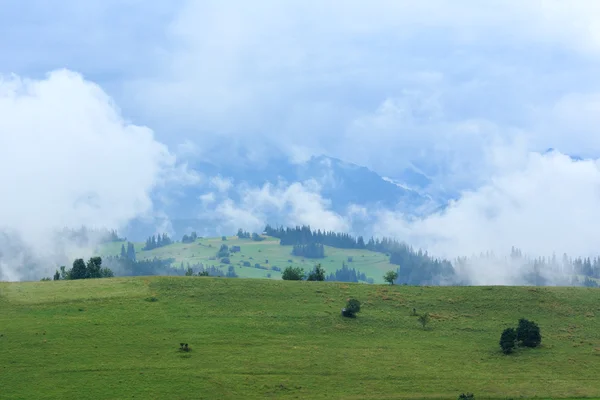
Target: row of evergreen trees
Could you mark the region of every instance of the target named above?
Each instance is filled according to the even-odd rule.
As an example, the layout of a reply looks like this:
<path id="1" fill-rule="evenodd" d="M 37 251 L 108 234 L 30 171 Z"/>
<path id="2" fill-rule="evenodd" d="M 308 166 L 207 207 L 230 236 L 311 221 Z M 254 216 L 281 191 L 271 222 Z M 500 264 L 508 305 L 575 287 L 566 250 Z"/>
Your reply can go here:
<path id="1" fill-rule="evenodd" d="M 195 231 L 190 234 L 191 235 L 184 234 L 181 241 L 183 243 L 194 243 L 198 237 L 196 232 Z"/>
<path id="2" fill-rule="evenodd" d="M 348 249 L 364 249 L 387 254 L 390 258 L 390 264 L 399 265 L 397 283 L 404 284 L 439 284 L 443 282 L 452 282 L 455 278 L 455 272 L 451 262 L 447 260 L 434 258 L 421 250 L 416 251 L 406 244 L 389 238 L 370 238 L 366 243 L 362 236 L 354 237 L 345 233 L 338 233 L 331 231 L 312 231 L 310 226 L 297 226 L 293 228 L 274 228 L 267 224 L 265 231 L 267 235 L 279 238 L 281 245 L 290 245 L 295 246 L 291 254 L 309 257 L 305 252 L 309 246 L 327 246 Z M 322 254 L 320 250 L 314 253 L 319 256 L 310 258 L 321 258 L 325 256 L 324 248 Z"/>
<path id="3" fill-rule="evenodd" d="M 322 244 L 314 243 L 310 243 L 305 245 L 297 244 L 293 246 L 292 255 L 297 256 L 308 258 L 324 258 L 325 256 L 324 246 Z"/>
<path id="4" fill-rule="evenodd" d="M 255 241 L 261 241 L 265 239 L 259 235 L 259 234 L 255 232 L 251 234 L 248 232 L 240 228 L 237 233 L 237 237 L 240 239 L 251 239 Z"/>
<path id="5" fill-rule="evenodd" d="M 121 248 L 120 257 L 123 259 L 128 259 L 134 261 L 136 261 L 136 254 L 134 244 L 130 242 L 127 242 L 127 248 L 125 248 L 125 244 L 122 244 Z"/>
<path id="6" fill-rule="evenodd" d="M 113 271 L 109 268 L 102 268 L 102 257 L 92 257 L 86 262 L 81 258 L 74 260 L 72 268 L 67 270 L 65 266 L 61 266 L 60 270 L 56 270 L 53 279 L 56 280 L 69 280 L 88 279 L 114 277 Z"/>
<path id="7" fill-rule="evenodd" d="M 366 274 L 354 268 L 349 268 L 344 262 L 342 268 L 335 271 L 335 273 L 331 273 L 326 277 L 326 281 L 351 282 L 360 282 L 374 283 L 373 278 L 367 278 Z"/>
<path id="8" fill-rule="evenodd" d="M 172 239 L 165 233 L 161 234 L 163 235 L 157 234 L 159 235 L 153 235 L 147 238 L 146 243 L 142 250 L 150 250 L 161 247 L 166 246 L 167 246 L 173 243 Z"/>

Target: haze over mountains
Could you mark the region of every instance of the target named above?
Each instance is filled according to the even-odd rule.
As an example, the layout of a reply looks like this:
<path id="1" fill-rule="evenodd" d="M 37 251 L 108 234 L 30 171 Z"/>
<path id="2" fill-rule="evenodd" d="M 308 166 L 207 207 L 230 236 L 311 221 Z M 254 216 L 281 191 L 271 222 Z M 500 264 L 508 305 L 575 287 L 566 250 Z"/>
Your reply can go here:
<path id="1" fill-rule="evenodd" d="M 514 244 L 534 255 L 569 254 L 584 256 L 599 253 L 596 232 L 600 217 L 600 167 L 600 82 L 596 74 L 600 63 L 598 2 L 438 1 L 423 5 L 408 1 L 282 2 L 266 0 L 258 5 L 237 1 L 178 1 L 167 3 L 62 0 L 58 7 L 34 0 L 8 2 L 0 15 L 0 183 L 3 190 L 0 224 L 4 233 L 18 238 L 2 245 L 3 264 L 24 265 L 29 253 L 43 259 L 62 259 L 70 245 L 54 243 L 53 232 L 66 226 L 107 226 L 135 238 L 155 232 L 233 233 L 240 227 L 257 230 L 265 224 L 300 225 L 370 235 L 395 237 L 444 256 L 468 255 L 488 250 L 506 254 Z M 14 243 L 22 243 L 30 252 L 14 252 Z"/>

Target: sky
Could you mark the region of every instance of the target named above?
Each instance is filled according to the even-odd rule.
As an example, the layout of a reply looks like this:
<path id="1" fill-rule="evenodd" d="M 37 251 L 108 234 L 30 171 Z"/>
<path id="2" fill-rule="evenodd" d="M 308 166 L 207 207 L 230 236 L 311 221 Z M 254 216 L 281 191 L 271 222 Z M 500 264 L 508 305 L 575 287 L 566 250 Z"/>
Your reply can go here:
<path id="1" fill-rule="evenodd" d="M 118 225 L 154 210 L 149 194 L 167 180 L 188 184 L 198 183 L 198 178 L 185 169 L 184 160 L 246 157 L 251 162 L 267 159 L 276 149 L 299 163 L 312 155 L 325 154 L 368 167 L 385 176 L 395 177 L 412 162 L 431 173 L 437 183 L 463 192 L 445 213 L 410 222 L 395 210 L 350 210 L 344 215 L 333 214 L 314 183 L 291 182 L 287 186 L 239 187 L 243 200 L 205 201 L 209 210 L 260 225 L 267 207 L 287 212 L 289 223 L 312 221 L 326 228 L 350 229 L 354 220 L 369 217 L 373 233 L 410 239 L 445 254 L 477 252 L 488 248 L 505 249 L 514 243 L 534 252 L 595 253 L 594 228 L 598 225 L 600 124 L 600 3 L 594 0 L 489 0 L 369 1 L 190 1 L 155 2 L 103 0 L 0 0 L 0 186 L 7 188 L 0 217 L 5 226 L 39 237 L 57 224 L 106 222 Z M 575 162 L 564 154 L 584 157 L 585 161 Z M 540 156 L 549 147 L 558 152 Z"/>

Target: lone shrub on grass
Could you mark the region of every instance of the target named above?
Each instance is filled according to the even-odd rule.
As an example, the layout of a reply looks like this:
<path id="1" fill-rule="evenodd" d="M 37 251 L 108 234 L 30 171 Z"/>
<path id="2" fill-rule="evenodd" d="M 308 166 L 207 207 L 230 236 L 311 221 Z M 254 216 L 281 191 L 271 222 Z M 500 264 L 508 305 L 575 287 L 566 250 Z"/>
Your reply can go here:
<path id="1" fill-rule="evenodd" d="M 423 313 L 425 314 L 421 314 L 418 319 L 420 324 L 421 324 L 423 329 L 426 329 L 427 324 L 429 323 L 430 319 L 429 313 Z"/>
<path id="2" fill-rule="evenodd" d="M 389 270 L 384 276 L 384 281 L 390 283 L 392 286 L 398 277 L 398 273 L 396 271 L 392 270 Z"/>
<path id="3" fill-rule="evenodd" d="M 357 313 L 360 311 L 360 303 L 358 300 L 354 299 L 348 299 L 346 306 L 346 307 L 342 309 L 342 316 L 351 318 L 355 318 Z"/>
<path id="4" fill-rule="evenodd" d="M 517 334 L 514 328 L 507 328 L 502 332 L 499 344 L 504 354 L 509 354 L 513 352 L 516 346 Z"/>
<path id="5" fill-rule="evenodd" d="M 516 332 L 516 338 L 518 342 L 524 346 L 533 348 L 539 346 L 541 343 L 541 339 L 542 339 L 539 326 L 535 322 L 527 320 L 528 319 L 520 318 L 518 326 Z"/>
<path id="6" fill-rule="evenodd" d="M 283 280 L 302 280 L 304 277 L 304 269 L 300 267 L 297 267 L 287 266 L 283 272 L 282 277 Z"/>
<path id="7" fill-rule="evenodd" d="M 325 270 L 321 265 L 320 263 L 315 266 L 314 270 L 309 273 L 307 280 L 310 281 L 324 281 L 325 279 Z"/>

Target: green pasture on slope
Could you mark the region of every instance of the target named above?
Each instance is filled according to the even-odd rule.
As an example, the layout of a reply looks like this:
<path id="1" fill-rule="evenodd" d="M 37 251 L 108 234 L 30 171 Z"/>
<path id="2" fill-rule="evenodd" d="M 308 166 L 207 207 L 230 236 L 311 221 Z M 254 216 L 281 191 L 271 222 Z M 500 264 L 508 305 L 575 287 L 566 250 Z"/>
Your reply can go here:
<path id="1" fill-rule="evenodd" d="M 539 398 L 592 398 L 600 396 L 600 290 L 583 288 L 485 287 L 419 287 L 353 284 L 343 283 L 195 277 L 137 277 L 53 282 L 0 283 L 0 399 L 329 399 L 456 399 L 461 392 L 473 392 L 476 399 Z M 497 343 L 503 329 L 516 324 L 521 316 L 539 323 L 543 339 L 541 348 L 520 350 L 509 357 L 502 354 Z M 362 308 L 356 319 L 341 318 L 340 310 L 350 296 L 361 300 Z M 411 309 L 432 314 L 429 330 L 423 330 L 411 313 Z M 187 354 L 178 351 L 179 343 L 188 343 L 193 350 Z"/>
<path id="2" fill-rule="evenodd" d="M 316 263 L 320 263 L 324 267 L 328 274 L 342 268 L 344 262 L 351 268 L 364 272 L 368 277 L 373 278 L 376 283 L 383 283 L 383 276 L 387 271 L 397 269 L 397 267 L 389 263 L 389 257 L 384 254 L 366 250 L 342 249 L 325 246 L 325 259 L 310 259 L 291 255 L 292 246 L 280 246 L 278 238 L 268 237 L 262 241 L 254 241 L 250 239 L 240 239 L 234 236 L 224 241 L 220 238 L 206 238 L 198 239 L 193 243 L 177 243 L 147 251 L 141 251 L 146 243 L 134 243 L 138 260 L 156 257 L 162 259 L 175 258 L 174 266 L 179 267 L 182 261 L 184 265 L 202 263 L 209 266 L 213 265 L 226 271 L 229 265 L 221 264 L 219 259 L 209 259 L 215 256 L 222 244 L 230 246 L 240 246 L 241 251 L 230 255 L 231 265 L 236 266 L 236 272 L 240 277 L 281 279 L 281 273 L 273 270 L 265 270 L 254 268 L 255 264 L 270 268 L 276 266 L 283 270 L 289 265 L 303 267 L 307 272 L 313 269 Z M 106 243 L 99 248 L 98 253 L 105 256 L 120 254 L 122 242 Z M 243 267 L 244 260 L 250 262 L 251 267 Z M 348 262 L 348 257 L 352 257 L 352 262 Z"/>

